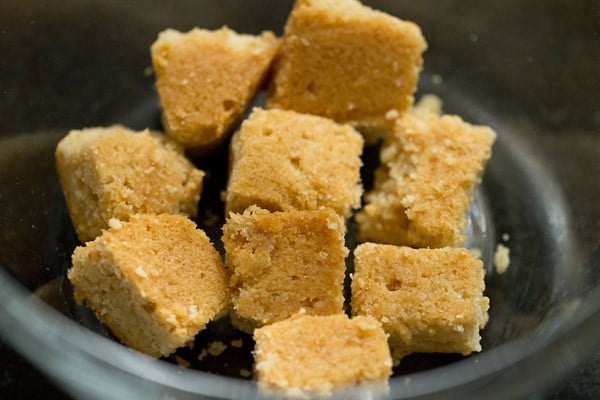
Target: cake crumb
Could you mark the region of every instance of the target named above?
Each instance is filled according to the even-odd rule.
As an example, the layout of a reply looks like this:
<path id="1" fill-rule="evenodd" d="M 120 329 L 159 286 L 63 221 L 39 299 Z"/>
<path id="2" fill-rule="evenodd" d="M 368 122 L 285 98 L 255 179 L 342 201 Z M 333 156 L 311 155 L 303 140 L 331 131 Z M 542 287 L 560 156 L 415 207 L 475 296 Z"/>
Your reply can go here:
<path id="1" fill-rule="evenodd" d="M 110 218 L 108 222 L 108 224 L 109 228 L 116 229 L 118 229 L 122 228 L 122 224 L 120 220 L 116 218 Z"/>
<path id="2" fill-rule="evenodd" d="M 212 341 L 214 342 L 210 342 L 208 347 L 206 351 L 209 355 L 214 356 L 218 356 L 224 352 L 227 348 L 227 345 L 220 341 Z"/>
<path id="3" fill-rule="evenodd" d="M 242 348 L 243 346 L 243 339 L 239 338 L 241 339 L 237 339 L 231 340 L 230 345 L 235 348 Z"/>
<path id="4" fill-rule="evenodd" d="M 175 358 L 175 360 L 178 365 L 179 366 L 185 368 L 189 368 L 190 366 L 191 365 L 189 361 L 181 357 L 176 355 Z"/>
<path id="5" fill-rule="evenodd" d="M 442 113 L 443 106 L 443 102 L 441 98 L 433 94 L 424 94 L 420 99 L 413 108 L 413 112 L 427 113 L 434 114 L 440 116 Z"/>
<path id="6" fill-rule="evenodd" d="M 482 253 L 481 249 L 477 248 L 471 248 L 467 250 L 469 251 L 469 253 L 474 257 L 480 259 L 482 258 Z"/>
<path id="7" fill-rule="evenodd" d="M 210 214 L 201 222 L 203 227 L 208 228 L 210 227 L 214 227 L 218 226 L 221 221 L 221 217 L 219 215 L 215 214 Z"/>
<path id="8" fill-rule="evenodd" d="M 252 376 L 252 372 L 244 368 L 241 368 L 239 372 L 240 376 L 243 377 L 247 378 Z"/>
<path id="9" fill-rule="evenodd" d="M 433 74 L 431 78 L 431 82 L 436 85 L 442 84 L 443 82 L 443 78 L 438 74 Z"/>
<path id="10" fill-rule="evenodd" d="M 143 267 L 141 265 L 137 267 L 135 271 L 136 275 L 137 275 L 143 278 L 147 278 L 148 276 Z"/>
<path id="11" fill-rule="evenodd" d="M 153 67 L 151 66 L 146 66 L 143 70 L 143 76 L 146 77 L 151 77 L 154 73 Z"/>
<path id="12" fill-rule="evenodd" d="M 197 357 L 198 360 L 201 361 L 208 355 L 208 353 L 206 349 L 202 349 L 200 353 Z"/>
<path id="13" fill-rule="evenodd" d="M 388 120 L 394 120 L 398 118 L 400 114 L 399 113 L 397 109 L 391 109 L 386 112 L 385 117 Z"/>
<path id="14" fill-rule="evenodd" d="M 507 233 L 503 233 L 502 238 L 503 241 L 506 242 L 510 240 L 510 235 Z"/>
<path id="15" fill-rule="evenodd" d="M 505 273 L 509 266 L 510 260 L 510 252 L 509 248 L 499 243 L 496 248 L 494 256 L 494 264 L 497 274 L 501 274 Z"/>

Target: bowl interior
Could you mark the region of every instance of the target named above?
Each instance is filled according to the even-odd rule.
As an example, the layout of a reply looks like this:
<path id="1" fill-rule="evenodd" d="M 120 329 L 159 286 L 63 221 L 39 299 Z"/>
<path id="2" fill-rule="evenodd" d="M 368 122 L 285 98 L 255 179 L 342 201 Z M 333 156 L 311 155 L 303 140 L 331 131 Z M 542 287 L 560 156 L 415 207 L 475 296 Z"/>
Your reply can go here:
<path id="1" fill-rule="evenodd" d="M 444 101 L 444 112 L 460 115 L 469 122 L 493 126 L 499 137 L 470 215 L 471 245 L 481 248 L 487 269 L 486 294 L 491 299 L 490 322 L 482 333 L 484 354 L 530 337 L 550 337 L 565 326 L 577 329 L 575 321 L 582 304 L 591 300 L 597 328 L 599 299 L 590 295 L 598 286 L 600 274 L 600 245 L 598 241 L 600 177 L 599 49 L 592 2 L 549 1 L 537 5 L 514 0 L 483 3 L 469 0 L 457 4 L 451 1 L 396 2 L 372 1 L 365 3 L 419 24 L 429 44 L 417 94 L 434 93 Z M 256 33 L 266 29 L 281 33 L 291 2 L 183 1 L 173 5 L 150 1 L 126 2 L 111 1 L 11 2 L 0 5 L 0 51 L 6 61 L 0 64 L 1 90 L 0 106 L 0 265 L 12 278 L 0 277 L 43 300 L 65 316 L 110 339 L 115 339 L 87 308 L 75 305 L 66 275 L 72 251 L 77 244 L 54 168 L 54 147 L 70 129 L 119 123 L 135 129 L 160 129 L 160 111 L 150 64 L 149 47 L 161 29 L 217 28 L 225 24 L 241 32 Z M 184 348 L 164 361 L 189 360 L 193 369 L 244 379 L 252 367 L 252 338 L 235 330 L 226 320 L 214 323 L 197 337 L 193 348 Z M 213 155 L 192 161 L 209 172 L 196 221 L 219 247 L 224 210 L 218 194 L 226 185 L 227 148 L 225 144 Z M 464 358 L 456 355 L 416 355 L 406 358 L 394 372 L 401 379 L 423 370 L 441 374 Z M 496 243 L 510 247 L 510 268 L 499 276 L 490 265 Z M 227 343 L 242 338 L 242 348 L 230 346 L 220 357 L 196 357 L 211 342 L 217 340 Z M 363 179 L 368 189 L 377 159 L 377 146 L 365 149 Z M 347 245 L 353 246 L 351 227 Z M 476 363 L 480 354 L 469 357 Z"/>

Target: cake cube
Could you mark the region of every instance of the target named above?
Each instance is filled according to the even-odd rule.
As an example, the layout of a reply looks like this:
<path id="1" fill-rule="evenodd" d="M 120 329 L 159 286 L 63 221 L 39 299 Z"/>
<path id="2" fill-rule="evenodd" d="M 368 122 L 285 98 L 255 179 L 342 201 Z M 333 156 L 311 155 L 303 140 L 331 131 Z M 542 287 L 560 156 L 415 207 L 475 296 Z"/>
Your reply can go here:
<path id="1" fill-rule="evenodd" d="M 376 170 L 374 189 L 365 195 L 366 204 L 356 217 L 359 227 L 359 240 L 417 247 L 440 247 L 460 245 L 466 238 L 464 231 L 467 215 L 475 188 L 480 181 L 496 135 L 490 127 L 470 125 L 457 116 L 439 116 L 432 112 L 421 111 L 408 113 L 398 121 L 394 132 L 386 138 L 381 150 L 381 166 Z"/>
<path id="2" fill-rule="evenodd" d="M 381 322 L 385 331 L 390 335 L 389 342 L 395 364 L 399 363 L 403 356 L 417 352 L 460 353 L 464 355 L 481 350 L 479 330 L 487 323 L 489 299 L 482 294 L 485 288 L 483 263 L 464 248 L 417 249 L 382 244 L 366 243 L 355 248 L 355 270 L 352 280 L 352 314 L 370 316 Z"/>
<path id="3" fill-rule="evenodd" d="M 254 337 L 256 343 L 255 352 L 255 368 L 259 383 L 266 388 L 280 390 L 290 394 L 328 394 L 333 389 L 345 385 L 354 385 L 368 382 L 373 383 L 385 382 L 391 374 L 392 363 L 386 337 L 380 323 L 373 318 L 360 316 L 350 319 L 346 315 L 312 316 L 298 314 L 290 318 L 255 330 Z"/>
<path id="4" fill-rule="evenodd" d="M 114 221 L 113 228 L 105 230 L 101 236 L 83 246 L 77 247 L 72 256 L 73 266 L 68 272 L 68 277 L 74 288 L 75 299 L 80 303 L 84 302 L 95 311 L 97 316 L 125 345 L 154 357 L 166 356 L 191 340 L 210 321 L 224 314 L 228 305 L 228 279 L 220 256 L 204 232 L 198 229 L 192 221 L 183 216 L 163 214 L 159 215 L 137 214 L 127 222 Z"/>
<path id="5" fill-rule="evenodd" d="M 274 75 L 267 99 L 267 107 L 294 110 L 300 112 L 320 115 L 370 131 L 392 129 L 394 120 L 408 110 L 412 103 L 422 63 L 422 54 L 426 48 L 426 43 L 417 25 L 370 8 L 355 0 L 297 0 L 288 18 L 282 43 L 282 48 L 274 67 Z"/>
<path id="6" fill-rule="evenodd" d="M 271 211 L 310 210 L 326 207 L 332 208 L 341 215 L 346 216 L 350 214 L 351 209 L 359 207 L 362 190 L 360 183 L 360 172 L 363 141 L 361 135 L 348 125 L 340 125 L 328 119 L 284 110 L 264 110 L 256 108 L 243 124 L 232 140 L 231 153 L 232 167 L 226 194 L 226 212 L 242 212 L 252 204 Z"/>
<path id="7" fill-rule="evenodd" d="M 239 34 L 224 27 L 215 31 L 196 29 L 183 33 L 170 29 L 163 31 L 151 48 L 152 61 L 156 75 L 156 85 L 159 95 L 163 113 L 163 123 L 168 134 L 192 152 L 208 152 L 223 140 L 227 132 L 241 117 L 249 103 L 257 92 L 268 71 L 279 46 L 279 41 L 272 33 L 267 31 L 258 36 Z"/>
<path id="8" fill-rule="evenodd" d="M 56 150 L 57 169 L 71 219 L 80 242 L 89 241 L 100 235 L 101 230 L 109 227 L 109 221 L 113 218 L 123 221 L 128 220 L 131 215 L 138 213 L 158 214 L 163 213 L 179 214 L 192 216 L 196 214 L 201 191 L 204 172 L 197 169 L 186 159 L 180 146 L 163 135 L 146 131 L 138 133 L 119 126 L 106 128 L 94 128 L 72 131 L 58 143 Z"/>
<path id="9" fill-rule="evenodd" d="M 341 313 L 343 305 L 343 284 L 345 272 L 345 261 L 348 251 L 344 245 L 345 224 L 343 218 L 330 209 L 277 212 L 272 212 L 251 205 L 243 214 L 230 213 L 223 230 L 223 239 L 226 255 L 226 267 L 230 274 L 230 283 L 233 308 L 231 312 L 232 321 L 241 330 L 251 333 L 255 328 L 288 318 L 303 308 L 310 315 L 325 315 Z"/>

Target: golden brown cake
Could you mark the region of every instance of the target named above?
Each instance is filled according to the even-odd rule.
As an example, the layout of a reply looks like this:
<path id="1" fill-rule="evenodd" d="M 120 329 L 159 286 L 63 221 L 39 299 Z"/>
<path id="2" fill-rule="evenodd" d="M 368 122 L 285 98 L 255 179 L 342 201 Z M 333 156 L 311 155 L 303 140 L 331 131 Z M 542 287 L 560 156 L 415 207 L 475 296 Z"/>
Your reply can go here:
<path id="1" fill-rule="evenodd" d="M 365 243 L 355 248 L 355 271 L 352 281 L 352 314 L 370 316 L 381 322 L 385 331 L 390 335 L 389 341 L 394 361 L 397 365 L 403 356 L 417 352 L 459 353 L 465 355 L 475 351 L 481 351 L 479 330 L 487 323 L 489 299 L 482 294 L 485 288 L 483 266 L 481 261 L 470 254 L 468 250 L 460 248 L 418 249 L 370 243 Z"/>
<path id="2" fill-rule="evenodd" d="M 84 301 L 95 312 L 98 317 L 124 344 L 154 357 L 166 356 L 189 341 L 210 321 L 225 311 L 229 300 L 226 272 L 219 255 L 204 232 L 196 228 L 195 224 L 186 217 L 174 215 L 140 215 L 133 216 L 129 222 L 113 221 L 113 227 L 91 242 L 76 248 L 72 256 L 73 266 L 68 272 L 68 277 L 73 285 L 76 300 L 80 303 Z"/>
<path id="3" fill-rule="evenodd" d="M 197 169 L 186 159 L 180 146 L 160 134 L 147 131 L 137 133 L 118 125 L 107 128 L 94 128 L 72 131 L 60 141 L 56 149 L 57 168 L 71 219 L 80 241 L 85 242 L 93 239 L 101 234 L 101 229 L 108 228 L 110 219 L 115 218 L 122 221 L 128 220 L 131 215 L 138 213 L 168 213 L 195 216 L 202 187 L 204 172 Z"/>
<path id="4" fill-rule="evenodd" d="M 357 317 L 350 319 L 345 314 L 326 316 L 308 316 L 300 314 L 290 318 L 256 330 L 253 335 L 256 342 L 255 353 L 255 368 L 259 382 L 269 388 L 276 389 L 292 394 L 302 393 L 306 394 L 315 393 L 325 394 L 337 387 L 369 382 L 385 382 L 390 375 L 392 364 L 385 334 L 379 322 L 369 317 Z"/>
<path id="5" fill-rule="evenodd" d="M 345 271 L 345 261 L 348 251 L 344 245 L 345 226 L 343 218 L 330 209 L 307 211 L 272 212 L 252 206 L 242 214 L 230 213 L 223 230 L 223 239 L 226 255 L 226 267 L 231 275 L 230 284 L 232 291 L 232 321 L 242 330 L 251 333 L 254 328 L 285 319 L 296 313 L 303 307 L 308 314 L 328 315 L 342 312 L 343 300 L 342 289 Z"/>
<path id="6" fill-rule="evenodd" d="M 418 26 L 414 23 L 400 20 L 390 15 L 372 9 L 355 0 L 297 0 L 285 26 L 282 48 L 274 67 L 274 75 L 267 100 L 267 107 L 295 110 L 299 112 L 321 115 L 368 130 L 391 130 L 396 115 L 402 115 L 412 104 L 426 43 Z"/>
<path id="7" fill-rule="evenodd" d="M 231 146 L 231 170 L 226 197 L 226 211 L 240 213 L 252 204 L 272 211 L 307 210 L 330 207 L 343 216 L 347 216 L 353 208 L 359 207 L 362 190 L 360 183 L 360 172 L 363 141 L 361 135 L 348 125 L 341 125 L 325 118 L 281 110 L 264 110 L 256 108 L 242 125 L 240 131 L 235 134 Z"/>
<path id="8" fill-rule="evenodd" d="M 240 34 L 224 27 L 215 31 L 210 31 L 196 28 L 187 33 L 183 33 L 170 29 L 161 32 L 157 40 L 151 47 L 152 60 L 156 76 L 156 84 L 163 112 L 163 123 L 168 134 L 187 148 L 198 152 L 210 150 L 222 141 L 226 132 L 238 121 L 251 100 L 255 95 L 268 71 L 279 45 L 279 40 L 270 32 L 264 32 L 259 36 Z"/>
<path id="9" fill-rule="evenodd" d="M 381 149 L 381 166 L 375 171 L 375 185 L 373 190 L 365 195 L 366 204 L 356 217 L 359 227 L 359 240 L 419 247 L 433 247 L 456 246 L 465 240 L 464 228 L 474 189 L 479 182 L 486 163 L 491 155 L 491 148 L 496 136 L 493 130 L 487 127 L 470 125 L 456 116 L 439 116 L 434 113 L 421 110 L 417 112 L 410 112 L 398 120 L 394 133 L 387 137 Z"/>

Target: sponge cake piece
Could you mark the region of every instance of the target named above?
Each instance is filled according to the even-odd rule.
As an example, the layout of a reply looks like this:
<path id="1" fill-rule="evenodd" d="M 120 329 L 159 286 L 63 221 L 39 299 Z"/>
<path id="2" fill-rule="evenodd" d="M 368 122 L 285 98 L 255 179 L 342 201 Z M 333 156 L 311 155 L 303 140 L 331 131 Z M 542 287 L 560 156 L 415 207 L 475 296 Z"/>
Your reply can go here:
<path id="1" fill-rule="evenodd" d="M 479 182 L 490 154 L 496 135 L 490 127 L 470 125 L 457 116 L 440 116 L 420 109 L 408 113 L 398 120 L 394 132 L 387 137 L 381 148 L 381 166 L 376 170 L 374 189 L 365 195 L 366 204 L 356 217 L 359 227 L 359 240 L 417 247 L 439 247 L 460 245 L 465 239 L 464 228 L 474 189 Z"/>
<path id="2" fill-rule="evenodd" d="M 276 63 L 267 101 L 268 108 L 279 108 L 328 117 L 338 122 L 349 123 L 367 131 L 392 130 L 395 118 L 407 111 L 412 104 L 426 43 L 417 25 L 370 8 L 355 0 L 298 0 L 287 20 L 281 53 Z"/>
<path id="3" fill-rule="evenodd" d="M 74 289 L 75 298 L 79 303 L 84 302 L 93 309 L 98 317 L 124 344 L 154 357 L 169 355 L 194 337 L 210 321 L 225 313 L 229 301 L 227 276 L 220 256 L 204 232 L 196 228 L 194 223 L 186 217 L 166 214 L 158 215 L 141 214 L 132 217 L 128 222 L 113 221 L 111 229 L 105 231 L 95 240 L 75 249 L 72 257 L 73 267 L 67 272 Z"/>
<path id="4" fill-rule="evenodd" d="M 280 390 L 289 394 L 328 394 L 332 389 L 345 385 L 354 385 L 362 383 L 383 383 L 391 374 L 392 364 L 385 334 L 379 322 L 369 317 L 357 317 L 350 319 L 345 315 L 319 316 L 310 316 L 299 314 L 289 319 L 258 329 L 253 333 L 256 342 L 255 357 L 255 367 L 259 383 L 268 388 Z"/>
<path id="5" fill-rule="evenodd" d="M 264 32 L 258 36 L 239 34 L 224 27 L 215 31 L 196 29 L 183 33 L 170 29 L 161 32 L 157 40 L 151 47 L 152 60 L 156 75 L 156 84 L 163 112 L 163 122 L 166 132 L 185 147 L 194 152 L 206 152 L 211 150 L 221 142 L 230 128 L 236 123 L 259 88 L 278 49 L 279 41 L 271 32 Z"/>
<path id="6" fill-rule="evenodd" d="M 303 308 L 310 315 L 325 315 L 341 313 L 343 305 L 343 284 L 345 272 L 345 261 L 348 251 L 344 245 L 345 224 L 343 218 L 330 209 L 277 212 L 272 212 L 252 206 L 242 214 L 230 213 L 223 230 L 223 239 L 226 255 L 226 266 L 231 276 L 230 281 L 232 292 L 232 319 L 235 325 L 242 330 L 251 333 L 255 328 L 288 318 Z"/>
<path id="7" fill-rule="evenodd" d="M 475 351 L 481 351 L 479 330 L 486 324 L 488 317 L 489 298 L 483 296 L 484 284 L 484 269 L 481 261 L 473 256 L 468 250 L 459 248 L 417 249 L 370 243 L 364 243 L 355 249 L 355 271 L 352 281 L 352 314 L 370 316 L 380 321 L 388 335 L 394 361 L 397 365 L 403 356 L 417 352 L 459 353 L 465 355 Z"/>
<path id="8" fill-rule="evenodd" d="M 226 195 L 226 212 L 242 212 L 252 204 L 273 211 L 312 210 L 324 207 L 332 208 L 342 216 L 349 216 L 351 209 L 359 207 L 362 190 L 360 183 L 361 154 L 363 147 L 363 138 L 352 127 L 336 123 L 325 118 L 283 110 L 264 110 L 256 108 L 242 125 L 240 131 L 235 134 L 231 146 L 231 172 Z"/>
<path id="9" fill-rule="evenodd" d="M 154 214 L 167 213 L 195 216 L 202 187 L 204 172 L 197 169 L 183 154 L 182 148 L 174 142 L 161 134 L 148 131 L 135 132 L 120 126 L 104 128 L 93 128 L 72 131 L 58 143 L 56 150 L 56 160 L 58 173 L 72 222 L 80 241 L 85 242 L 91 240 L 100 235 L 101 230 L 109 227 L 109 221 L 113 218 L 124 221 L 136 213 L 150 213 Z"/>

